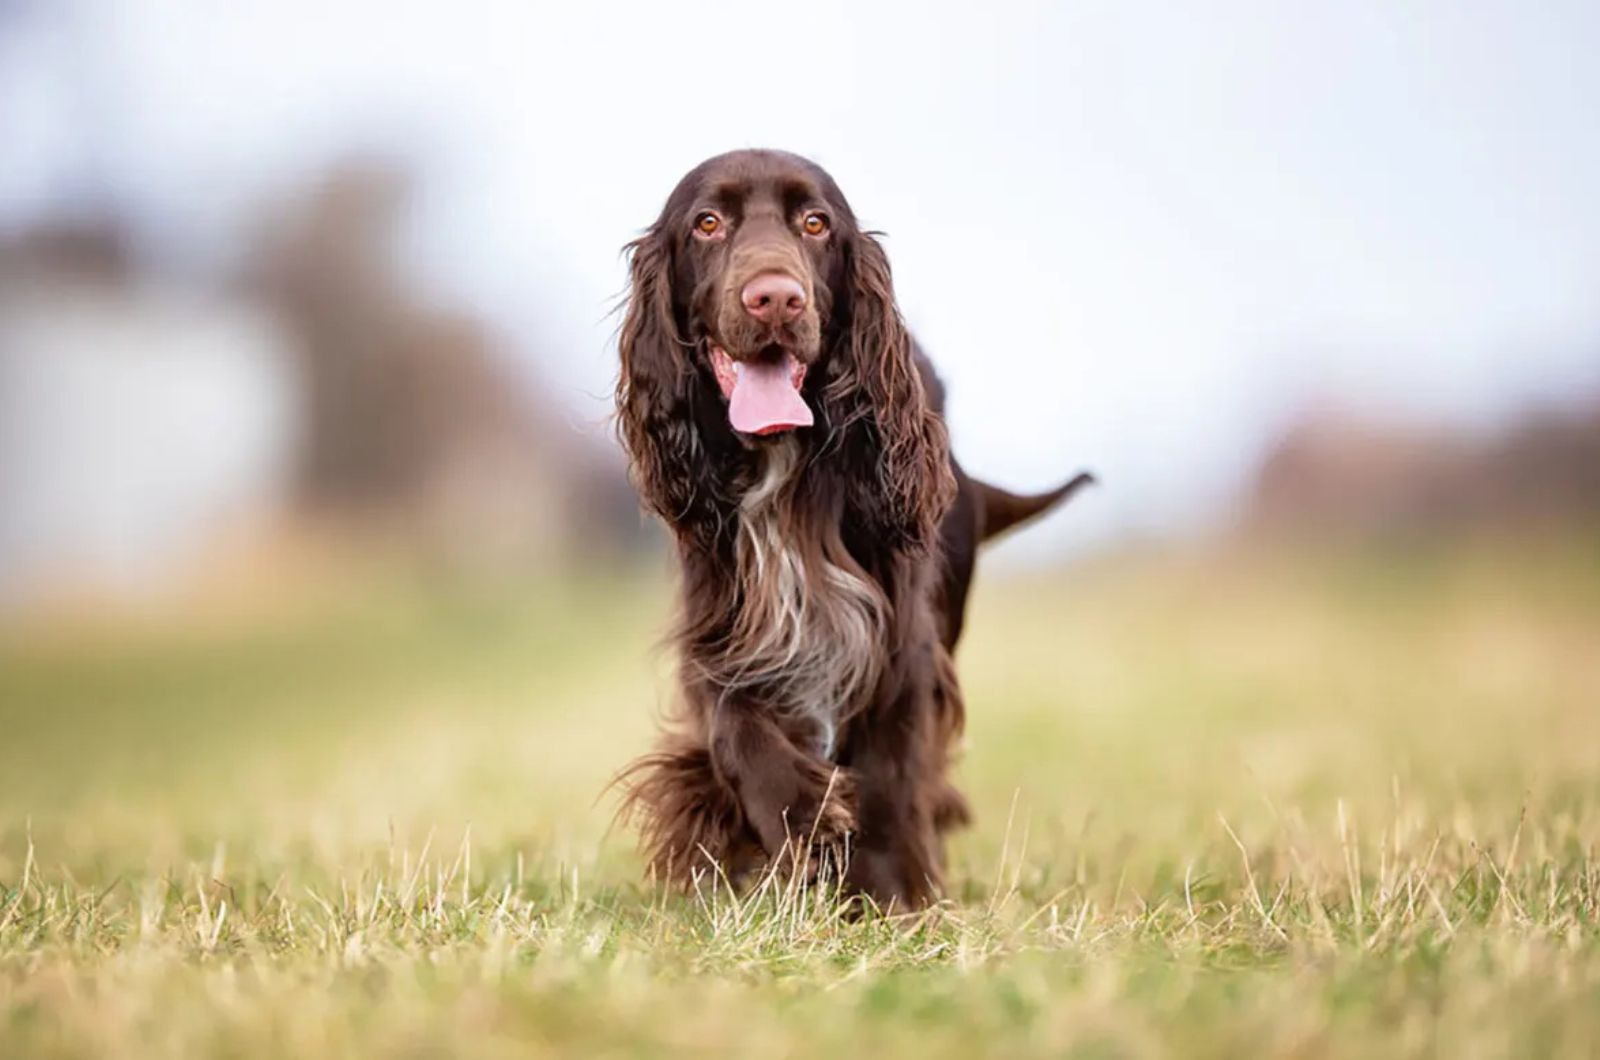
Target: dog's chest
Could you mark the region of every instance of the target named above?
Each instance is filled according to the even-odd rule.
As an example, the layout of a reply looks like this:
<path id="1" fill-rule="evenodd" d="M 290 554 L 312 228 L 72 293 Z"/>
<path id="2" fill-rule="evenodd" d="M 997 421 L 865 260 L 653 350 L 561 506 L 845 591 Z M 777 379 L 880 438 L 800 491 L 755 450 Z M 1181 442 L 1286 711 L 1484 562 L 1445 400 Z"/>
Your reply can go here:
<path id="1" fill-rule="evenodd" d="M 839 724 L 878 680 L 885 623 L 883 596 L 874 583 L 831 557 L 821 543 L 796 541 L 797 526 L 785 494 L 798 470 L 798 453 L 792 442 L 769 448 L 762 478 L 741 502 L 738 552 L 739 574 L 744 590 L 740 640 L 746 647 L 737 663 L 740 679 L 734 683 L 759 687 L 775 701 L 764 705 L 809 722 L 819 755 L 829 759 L 835 753 Z"/>

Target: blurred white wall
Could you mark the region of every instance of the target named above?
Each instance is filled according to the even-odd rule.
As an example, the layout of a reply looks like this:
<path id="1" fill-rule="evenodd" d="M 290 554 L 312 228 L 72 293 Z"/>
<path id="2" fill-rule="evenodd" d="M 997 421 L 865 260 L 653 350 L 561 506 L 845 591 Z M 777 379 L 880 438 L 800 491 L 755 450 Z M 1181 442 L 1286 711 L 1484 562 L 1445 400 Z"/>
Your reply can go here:
<path id="1" fill-rule="evenodd" d="M 158 590 L 221 534 L 270 516 L 282 494 L 293 434 L 283 351 L 274 330 L 258 315 L 241 308 L 173 295 L 56 283 L 11 286 L 0 298 L 0 604 L 77 589 Z"/>

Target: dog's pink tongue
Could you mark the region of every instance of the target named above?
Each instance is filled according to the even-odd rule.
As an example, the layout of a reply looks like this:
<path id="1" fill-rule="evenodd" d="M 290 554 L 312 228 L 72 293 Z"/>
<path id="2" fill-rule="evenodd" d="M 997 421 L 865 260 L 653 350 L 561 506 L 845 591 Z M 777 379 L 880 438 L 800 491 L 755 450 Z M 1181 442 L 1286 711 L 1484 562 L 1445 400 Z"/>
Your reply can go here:
<path id="1" fill-rule="evenodd" d="M 786 358 L 780 362 L 745 363 L 742 367 L 730 397 L 729 416 L 734 429 L 744 433 L 762 435 L 814 424 L 813 414 L 793 382 L 794 367 L 792 359 Z"/>

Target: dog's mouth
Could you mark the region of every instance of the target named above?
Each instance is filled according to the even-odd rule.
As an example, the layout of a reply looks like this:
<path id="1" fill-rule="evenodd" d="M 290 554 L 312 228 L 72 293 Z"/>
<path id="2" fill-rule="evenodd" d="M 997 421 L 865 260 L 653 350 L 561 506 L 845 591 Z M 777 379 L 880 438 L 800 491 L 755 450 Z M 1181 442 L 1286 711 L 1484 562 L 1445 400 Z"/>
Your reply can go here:
<path id="1" fill-rule="evenodd" d="M 755 435 L 775 434 L 814 424 L 814 414 L 800 392 L 808 367 L 791 352 L 775 345 L 763 349 L 758 357 L 747 361 L 733 359 L 720 344 L 710 343 L 709 348 L 710 362 L 723 396 L 727 400 L 730 424 L 738 432 Z"/>

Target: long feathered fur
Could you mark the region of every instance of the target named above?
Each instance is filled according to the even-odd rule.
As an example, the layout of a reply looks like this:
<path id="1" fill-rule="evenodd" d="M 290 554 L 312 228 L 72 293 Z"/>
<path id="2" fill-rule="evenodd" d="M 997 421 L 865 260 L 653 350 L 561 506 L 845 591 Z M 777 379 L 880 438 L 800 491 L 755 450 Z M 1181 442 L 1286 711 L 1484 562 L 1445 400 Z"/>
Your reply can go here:
<path id="1" fill-rule="evenodd" d="M 622 772 L 623 812 L 638 824 L 646 855 L 658 876 L 684 883 L 711 865 L 735 877 L 773 859 L 789 835 L 808 833 L 830 843 L 852 836 L 851 884 L 881 900 L 919 902 L 937 892 L 943 831 L 969 819 L 967 805 L 946 777 L 965 719 L 962 699 L 936 607 L 944 571 L 940 530 L 958 489 L 947 432 L 894 299 L 889 263 L 877 238 L 859 228 L 830 178 L 803 160 L 768 152 L 746 152 L 711 160 L 688 175 L 651 229 L 629 246 L 630 291 L 619 339 L 618 430 L 643 502 L 673 532 L 680 568 L 678 615 L 671 640 L 678 657 L 678 692 L 659 748 Z M 820 350 L 805 385 L 818 421 L 812 430 L 754 446 L 734 436 L 705 356 L 698 298 L 729 285 L 696 272 L 684 219 L 703 188 L 735 183 L 730 172 L 752 186 L 767 173 L 777 187 L 803 177 L 817 183 L 836 209 L 834 237 L 814 274 Z"/>

